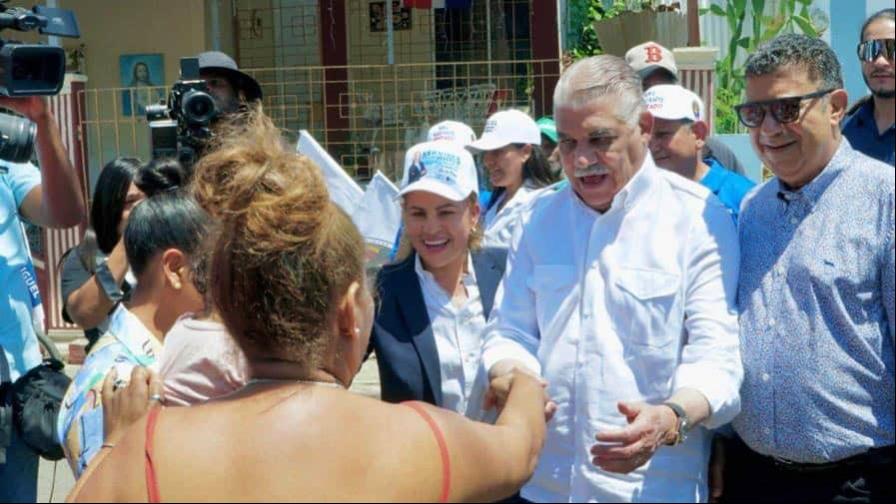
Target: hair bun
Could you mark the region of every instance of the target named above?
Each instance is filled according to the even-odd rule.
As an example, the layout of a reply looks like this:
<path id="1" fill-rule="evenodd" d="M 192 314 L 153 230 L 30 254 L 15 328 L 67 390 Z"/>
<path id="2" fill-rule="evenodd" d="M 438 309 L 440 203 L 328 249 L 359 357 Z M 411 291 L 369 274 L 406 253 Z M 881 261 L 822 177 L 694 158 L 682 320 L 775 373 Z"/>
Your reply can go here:
<path id="1" fill-rule="evenodd" d="M 182 166 L 180 162 L 172 158 L 153 159 L 146 165 L 140 168 L 135 177 L 134 182 L 139 189 L 148 197 L 164 192 L 176 190 L 186 185 L 189 177 L 188 171 Z"/>
<path id="2" fill-rule="evenodd" d="M 258 110 L 240 116 L 241 121 L 231 121 L 218 131 L 214 148 L 196 163 L 191 187 L 194 195 L 201 206 L 224 225 L 235 225 L 250 244 L 249 249 L 256 252 L 280 250 L 316 240 L 318 231 L 327 218 L 330 203 L 328 191 L 319 170 L 309 159 L 294 152 L 283 141 L 280 131 L 269 118 Z"/>

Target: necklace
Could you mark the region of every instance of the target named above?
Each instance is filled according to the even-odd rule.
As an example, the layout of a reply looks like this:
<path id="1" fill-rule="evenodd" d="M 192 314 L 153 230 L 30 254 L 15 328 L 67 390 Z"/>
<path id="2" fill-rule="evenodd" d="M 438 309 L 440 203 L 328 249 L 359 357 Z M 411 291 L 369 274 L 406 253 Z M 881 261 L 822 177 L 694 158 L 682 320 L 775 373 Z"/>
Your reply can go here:
<path id="1" fill-rule="evenodd" d="M 246 384 L 247 386 L 258 383 L 266 383 L 283 382 L 325 386 L 345 390 L 345 388 L 340 384 L 335 382 L 321 381 L 316 380 L 276 379 L 256 378 L 252 378 Z"/>

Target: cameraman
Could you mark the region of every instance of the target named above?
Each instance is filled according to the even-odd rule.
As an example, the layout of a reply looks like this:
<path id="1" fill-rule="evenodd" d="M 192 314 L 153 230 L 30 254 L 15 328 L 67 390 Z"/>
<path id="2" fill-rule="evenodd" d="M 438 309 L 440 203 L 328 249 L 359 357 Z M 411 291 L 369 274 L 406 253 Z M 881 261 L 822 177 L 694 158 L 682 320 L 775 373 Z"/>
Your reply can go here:
<path id="1" fill-rule="evenodd" d="M 12 381 L 42 362 L 32 321 L 32 300 L 23 275 L 23 268 L 29 267 L 30 259 L 21 223 L 22 218 L 42 227 L 61 228 L 76 226 L 85 216 L 85 204 L 76 172 L 63 145 L 56 122 L 44 99 L 37 97 L 9 98 L 0 96 L 0 106 L 22 114 L 37 125 L 36 147 L 41 172 L 32 163 L 14 164 L 0 160 L 0 346 L 2 350 L 0 357 L 8 362 Z M 0 501 L 35 502 L 37 493 L 38 455 L 24 445 L 13 428 L 11 445 L 6 449 L 6 463 L 0 465 Z"/>
<path id="2" fill-rule="evenodd" d="M 199 62 L 200 76 L 205 81 L 210 93 L 215 99 L 219 110 L 226 115 L 239 112 L 242 106 L 262 99 L 261 87 L 253 78 L 239 70 L 234 60 L 224 53 L 216 51 L 208 51 L 198 55 Z"/>

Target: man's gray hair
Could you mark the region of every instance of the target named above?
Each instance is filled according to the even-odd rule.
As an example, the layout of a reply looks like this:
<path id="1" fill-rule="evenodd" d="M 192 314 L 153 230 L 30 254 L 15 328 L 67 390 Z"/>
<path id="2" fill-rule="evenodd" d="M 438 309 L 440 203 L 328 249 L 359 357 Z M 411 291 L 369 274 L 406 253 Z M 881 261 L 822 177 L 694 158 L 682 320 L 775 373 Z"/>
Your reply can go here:
<path id="1" fill-rule="evenodd" d="M 842 71 L 837 56 L 827 43 L 820 39 L 798 34 L 786 34 L 775 38 L 763 45 L 755 52 L 749 56 L 745 64 L 745 76 L 749 78 L 767 75 L 774 73 L 780 69 L 788 67 L 795 67 L 805 70 L 812 82 L 821 82 L 821 89 L 839 89 L 843 87 Z"/>
<path id="2" fill-rule="evenodd" d="M 635 71 L 621 57 L 602 55 L 581 59 L 569 67 L 561 76 L 556 86 L 553 99 L 555 115 L 559 107 L 580 107 L 594 100 L 608 96 L 612 96 L 616 102 L 616 118 L 630 125 L 636 124 L 641 114 L 645 109 L 643 98 L 642 83 Z"/>

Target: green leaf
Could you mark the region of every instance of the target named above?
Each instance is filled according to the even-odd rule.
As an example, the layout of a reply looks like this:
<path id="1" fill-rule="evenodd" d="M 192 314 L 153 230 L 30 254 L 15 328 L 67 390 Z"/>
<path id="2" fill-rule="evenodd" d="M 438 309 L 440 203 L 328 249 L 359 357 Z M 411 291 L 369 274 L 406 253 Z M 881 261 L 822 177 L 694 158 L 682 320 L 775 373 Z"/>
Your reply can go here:
<path id="1" fill-rule="evenodd" d="M 743 16 L 745 12 L 746 6 L 746 0 L 732 0 L 735 12 L 739 17 Z"/>
<path id="2" fill-rule="evenodd" d="M 707 8 L 699 8 L 698 13 L 701 16 L 703 16 L 711 12 L 711 9 Z"/>
<path id="3" fill-rule="evenodd" d="M 753 14 L 754 18 L 760 18 L 764 12 L 765 8 L 765 0 L 751 0 Z"/>
<path id="4" fill-rule="evenodd" d="M 794 16 L 792 19 L 800 28 L 805 35 L 812 37 L 818 37 L 818 32 L 812 24 L 810 19 L 799 16 Z"/>
<path id="5" fill-rule="evenodd" d="M 748 49 L 750 45 L 751 38 L 749 37 L 742 37 L 736 44 L 745 49 Z"/>
<path id="6" fill-rule="evenodd" d="M 714 14 L 721 17 L 727 17 L 726 14 L 725 10 L 722 9 L 719 5 L 715 4 L 711 4 L 709 8 L 710 11 Z"/>

